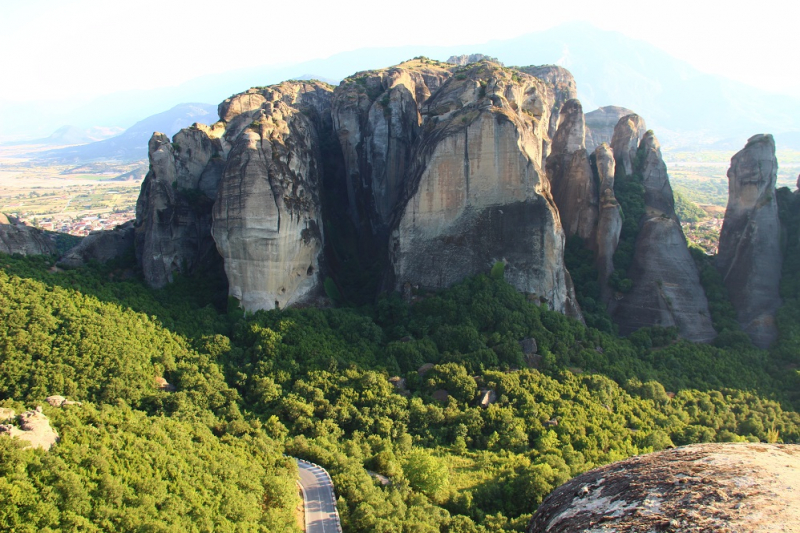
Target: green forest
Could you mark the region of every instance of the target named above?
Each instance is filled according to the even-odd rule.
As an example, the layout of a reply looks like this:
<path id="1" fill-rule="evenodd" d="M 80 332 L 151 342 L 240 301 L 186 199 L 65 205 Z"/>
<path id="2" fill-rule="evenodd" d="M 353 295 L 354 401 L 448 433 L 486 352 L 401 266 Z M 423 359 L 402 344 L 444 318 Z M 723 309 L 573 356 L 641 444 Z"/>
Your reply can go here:
<path id="1" fill-rule="evenodd" d="M 786 189 L 777 194 L 787 231 L 779 340 L 770 351 L 758 350 L 737 327 L 724 288 L 709 259 L 695 252 L 719 337 L 713 345 L 701 345 L 679 340 L 674 329 L 648 328 L 621 339 L 601 310 L 590 314 L 587 326 L 530 301 L 504 281 L 502 265 L 438 293 L 419 292 L 410 304 L 395 294 L 358 307 L 288 309 L 246 314 L 226 298 L 225 289 L 207 278 L 179 278 L 164 290 L 150 290 L 120 263 L 63 271 L 53 268 L 55 258 L 0 255 L 0 406 L 20 412 L 41 405 L 61 438 L 50 452 L 23 447 L 16 439 L 0 438 L 0 529 L 12 531 L 274 532 L 299 531 L 294 515 L 298 503 L 293 455 L 321 464 L 332 474 L 345 532 L 522 532 L 537 506 L 557 485 L 586 470 L 641 453 L 698 442 L 800 442 L 800 277 L 800 200 Z M 43 398 L 57 393 L 83 404 L 51 408 Z M 568 246 L 568 263 L 585 261 L 579 245 Z M 165 378 L 176 390 L 159 390 L 155 378 Z M 619 257 L 620 274 L 614 282 L 624 287 L 624 257 Z M 386 475 L 392 483 L 383 487 L 369 472 Z M 497 400 L 482 407 L 480 400 L 491 389 Z"/>

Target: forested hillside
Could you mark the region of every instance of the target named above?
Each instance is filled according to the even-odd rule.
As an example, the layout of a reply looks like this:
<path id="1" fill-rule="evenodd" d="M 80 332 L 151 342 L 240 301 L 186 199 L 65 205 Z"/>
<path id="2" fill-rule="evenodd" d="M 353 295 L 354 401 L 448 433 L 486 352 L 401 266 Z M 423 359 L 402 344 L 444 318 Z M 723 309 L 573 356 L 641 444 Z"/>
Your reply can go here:
<path id="1" fill-rule="evenodd" d="M 452 532 L 521 531 L 542 499 L 560 483 L 587 469 L 632 455 L 676 445 L 710 441 L 800 441 L 798 354 L 793 318 L 800 310 L 791 273 L 785 280 L 780 341 L 771 352 L 755 349 L 730 320 L 715 346 L 679 341 L 671 329 L 644 329 L 623 340 L 536 305 L 502 280 L 502 265 L 438 293 L 418 293 L 410 304 L 395 296 L 384 296 L 371 307 L 330 309 L 295 309 L 247 314 L 229 306 L 223 290 L 201 279 L 183 279 L 157 292 L 114 265 L 58 272 L 49 258 L 0 257 L 0 265 L 0 406 L 22 411 L 40 404 L 62 438 L 50 452 L 22 448 L 17 441 L 0 437 L 0 526 L 14 531 L 293 531 L 296 496 L 294 465 L 282 453 L 310 459 L 330 469 L 335 484 L 345 531 Z M 42 401 L 53 393 L 84 403 L 55 409 Z M 785 217 L 794 216 L 793 197 L 780 193 Z M 388 476 L 392 483 L 382 487 L 367 470 Z M 481 406 L 482 391 L 494 391 L 496 401 Z M 175 386 L 175 392 L 157 388 L 157 376 Z M 798 252 L 787 248 L 787 269 Z M 403 377 L 405 385 L 393 386 L 391 376 Z M 707 273 L 706 290 L 716 281 Z M 724 292 L 717 297 L 724 312 Z"/>

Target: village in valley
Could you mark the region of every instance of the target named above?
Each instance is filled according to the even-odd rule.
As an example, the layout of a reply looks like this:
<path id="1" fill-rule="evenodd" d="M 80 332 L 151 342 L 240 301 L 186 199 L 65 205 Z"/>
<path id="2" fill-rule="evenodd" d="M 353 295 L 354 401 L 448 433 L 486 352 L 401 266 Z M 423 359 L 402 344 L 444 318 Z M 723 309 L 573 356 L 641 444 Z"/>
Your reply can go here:
<path id="1" fill-rule="evenodd" d="M 147 166 L 146 161 L 128 162 L 106 162 L 102 165 L 91 165 L 47 164 L 25 157 L 26 147 L 3 146 L 0 152 L 0 212 L 12 217 L 21 223 L 48 231 L 63 233 L 81 237 L 98 230 L 109 230 L 135 218 L 135 204 Z"/>

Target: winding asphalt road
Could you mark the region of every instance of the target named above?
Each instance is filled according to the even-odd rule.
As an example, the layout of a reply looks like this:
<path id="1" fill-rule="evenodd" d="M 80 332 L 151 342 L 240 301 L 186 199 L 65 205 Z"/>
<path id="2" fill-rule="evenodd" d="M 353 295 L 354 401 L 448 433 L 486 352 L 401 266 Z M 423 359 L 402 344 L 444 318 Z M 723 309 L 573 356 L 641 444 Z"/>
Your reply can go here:
<path id="1" fill-rule="evenodd" d="M 296 458 L 299 470 L 299 483 L 303 492 L 305 512 L 306 533 L 341 533 L 342 531 L 334 494 L 332 481 L 326 470 L 315 464 Z"/>

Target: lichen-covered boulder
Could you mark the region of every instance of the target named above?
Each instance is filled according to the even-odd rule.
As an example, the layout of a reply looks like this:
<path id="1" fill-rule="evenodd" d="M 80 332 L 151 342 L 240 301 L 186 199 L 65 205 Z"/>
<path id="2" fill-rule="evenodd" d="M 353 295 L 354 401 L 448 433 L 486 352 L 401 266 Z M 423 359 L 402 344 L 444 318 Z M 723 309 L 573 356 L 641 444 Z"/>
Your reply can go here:
<path id="1" fill-rule="evenodd" d="M 800 532 L 800 445 L 749 444 L 699 444 L 638 456 L 593 470 L 576 477 L 559 487 L 542 502 L 530 522 L 527 533 L 615 532 L 620 533 L 673 531 L 678 532 L 702 531 L 764 533 L 781 531 Z"/>

